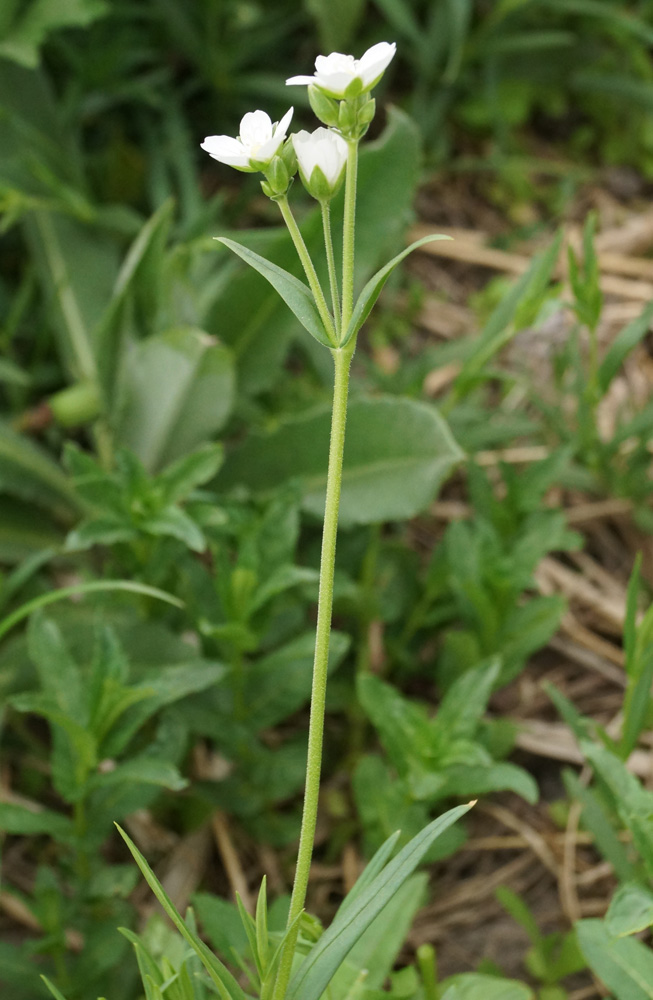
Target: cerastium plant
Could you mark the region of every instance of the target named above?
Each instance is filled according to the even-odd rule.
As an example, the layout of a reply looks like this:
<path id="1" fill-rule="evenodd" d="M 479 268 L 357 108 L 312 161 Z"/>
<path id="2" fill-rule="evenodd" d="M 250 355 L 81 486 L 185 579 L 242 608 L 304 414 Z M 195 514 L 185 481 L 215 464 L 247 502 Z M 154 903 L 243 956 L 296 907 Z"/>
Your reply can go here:
<path id="1" fill-rule="evenodd" d="M 331 353 L 334 363 L 334 388 L 323 533 L 303 815 L 295 877 L 285 931 L 274 934 L 268 928 L 265 882 L 261 887 L 254 918 L 239 906 L 249 944 L 251 963 L 242 965 L 252 990 L 246 993 L 232 973 L 197 934 L 192 913 L 184 920 L 177 912 L 136 846 L 122 834 L 157 899 L 191 948 L 188 959 L 175 969 L 169 961 L 157 962 L 140 939 L 129 933 L 136 950 L 147 1000 L 204 1000 L 206 978 L 191 974 L 198 957 L 221 1000 L 242 1000 L 255 994 L 262 1000 L 318 1000 L 331 983 L 352 947 L 412 873 L 436 838 L 468 810 L 469 805 L 458 806 L 432 822 L 392 858 L 398 835 L 391 836 L 372 859 L 325 932 L 303 915 L 315 834 L 320 782 L 328 659 L 331 628 L 336 540 L 341 487 L 350 368 L 358 334 L 393 269 L 414 247 L 443 236 L 431 236 L 417 242 L 393 258 L 370 279 L 354 301 L 355 231 L 358 147 L 373 118 L 376 104 L 370 94 L 395 54 L 395 45 L 382 42 L 369 49 L 360 60 L 337 53 L 316 59 L 316 75 L 292 77 L 288 85 L 307 85 L 312 109 L 323 125 L 310 134 L 304 130 L 288 137 L 292 108 L 275 125 L 261 109 L 243 116 L 239 137 L 212 136 L 201 145 L 215 159 L 245 172 L 262 172 L 262 192 L 278 205 L 299 256 L 308 284 L 242 245 L 226 238 L 220 240 L 272 284 L 307 331 Z M 287 194 L 297 171 L 308 192 L 321 204 L 330 305 L 290 206 Z M 345 180 L 341 275 L 337 270 L 332 237 L 330 203 Z M 57 1000 L 64 1000 L 56 987 L 48 984 Z"/>

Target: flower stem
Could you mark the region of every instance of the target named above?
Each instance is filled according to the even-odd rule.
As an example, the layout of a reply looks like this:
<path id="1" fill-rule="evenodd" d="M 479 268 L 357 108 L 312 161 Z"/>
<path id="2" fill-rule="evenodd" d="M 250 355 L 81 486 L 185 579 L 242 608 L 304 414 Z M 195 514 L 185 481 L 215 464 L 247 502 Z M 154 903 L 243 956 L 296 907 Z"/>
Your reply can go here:
<path id="1" fill-rule="evenodd" d="M 331 223 L 330 201 L 322 201 L 321 208 L 326 255 L 329 277 L 333 314 L 336 320 L 336 333 L 338 341 L 340 340 L 340 299 L 337 279 L 333 246 Z"/>
<path id="2" fill-rule="evenodd" d="M 298 917 L 304 909 L 314 844 L 320 785 L 328 663 L 332 613 L 337 530 L 340 502 L 350 368 L 355 348 L 355 337 L 345 346 L 331 349 L 334 365 L 334 388 L 321 556 L 316 637 L 310 712 L 305 790 L 298 856 L 284 943 L 271 1000 L 284 1000 L 288 988 L 299 929 Z M 345 332 L 353 310 L 355 210 L 357 161 L 357 142 L 351 141 L 349 147 L 345 188 L 343 245 L 343 294 L 339 330 Z M 337 285 L 332 267 L 329 263 L 330 280 Z M 326 250 L 329 256 L 330 227 Z M 292 236 L 293 231 L 284 214 Z M 290 213 L 286 201 L 285 210 Z"/>
<path id="3" fill-rule="evenodd" d="M 353 353 L 353 345 L 351 341 L 346 347 L 332 350 L 335 366 L 333 404 L 322 545 L 314 664 L 309 727 L 305 793 L 298 856 L 287 926 L 289 927 L 304 907 L 311 863 L 316 825 L 320 784 L 328 661 L 331 625 L 337 528 L 340 500 L 350 366 Z M 285 942 L 272 1000 L 283 1000 L 287 988 L 299 928 L 296 926 Z"/>
<path id="4" fill-rule="evenodd" d="M 298 225 L 294 217 L 286 196 L 276 199 L 283 217 L 292 239 L 301 262 L 318 310 L 328 336 L 335 348 L 338 342 L 333 319 L 330 313 L 325 297 L 312 261 Z"/>
<path id="5" fill-rule="evenodd" d="M 343 265 L 342 298 L 341 335 L 345 336 L 353 311 L 354 275 L 355 217 L 358 158 L 358 140 L 348 140 L 348 155 L 346 171 L 344 206 L 343 235 Z"/>

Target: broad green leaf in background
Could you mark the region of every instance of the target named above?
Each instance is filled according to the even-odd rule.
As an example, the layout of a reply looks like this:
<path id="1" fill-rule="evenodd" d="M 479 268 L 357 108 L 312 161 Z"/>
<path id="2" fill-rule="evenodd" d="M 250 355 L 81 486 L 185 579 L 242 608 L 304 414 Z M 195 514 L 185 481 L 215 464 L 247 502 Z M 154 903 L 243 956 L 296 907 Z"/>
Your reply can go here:
<path id="1" fill-rule="evenodd" d="M 596 919 L 580 920 L 576 925 L 579 946 L 591 969 L 614 994 L 615 1000 L 653 1000 L 653 952 L 641 942 L 633 938 L 615 938 L 611 936 L 604 921 Z"/>
<path id="2" fill-rule="evenodd" d="M 619 887 L 611 901 L 605 921 L 608 932 L 615 937 L 622 937 L 640 932 L 653 925 L 653 892 L 645 886 L 636 882 L 628 882 Z"/>
<path id="3" fill-rule="evenodd" d="M 434 841 L 472 807 L 468 804 L 450 810 L 431 823 L 402 849 L 398 855 L 381 871 L 351 907 L 347 907 L 341 915 L 337 914 L 333 922 L 311 951 L 291 981 L 287 994 L 287 1000 L 319 1000 L 334 975 L 357 941 L 413 872 Z"/>
<path id="4" fill-rule="evenodd" d="M 133 347 L 126 358 L 121 378 L 121 403 L 117 417 L 116 437 L 119 443 L 135 453 L 149 472 L 156 471 L 208 440 L 222 427 L 231 410 L 235 391 L 234 370 L 231 351 L 204 332 L 193 328 L 179 328 L 153 336 Z"/>
<path id="5" fill-rule="evenodd" d="M 369 400 L 353 400 L 349 409 L 343 471 L 340 525 L 346 526 L 409 518 L 424 510 L 433 500 L 440 485 L 463 456 L 435 407 L 408 399 L 389 397 Z M 323 515 L 330 420 L 330 412 L 309 413 L 286 423 L 270 436 L 250 438 L 228 458 L 218 478 L 221 488 L 226 489 L 243 484 L 263 493 L 290 479 L 298 478 L 303 486 L 303 508 L 319 517 Z"/>

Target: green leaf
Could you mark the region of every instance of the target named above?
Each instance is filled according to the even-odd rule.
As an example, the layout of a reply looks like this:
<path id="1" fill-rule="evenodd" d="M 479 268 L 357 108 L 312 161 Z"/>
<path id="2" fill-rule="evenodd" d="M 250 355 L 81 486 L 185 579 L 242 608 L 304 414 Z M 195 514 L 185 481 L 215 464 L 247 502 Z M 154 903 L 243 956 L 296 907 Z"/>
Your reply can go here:
<path id="1" fill-rule="evenodd" d="M 428 877 L 424 872 L 412 876 L 404 883 L 354 946 L 329 987 L 334 997 L 347 997 L 361 971 L 366 969 L 365 985 L 367 989 L 381 989 L 386 978 L 391 972 L 417 913 L 425 901 Z"/>
<path id="2" fill-rule="evenodd" d="M 531 301 L 537 303 L 543 298 L 557 262 L 562 236 L 561 231 L 549 248 L 534 257 L 528 269 L 518 280 L 494 310 L 477 340 L 471 356 L 465 363 L 455 383 L 456 392 L 460 394 L 466 391 L 472 381 L 478 376 L 491 358 L 515 336 L 518 331 L 516 324 L 516 317 L 519 311 L 524 309 L 526 302 Z"/>
<path id="3" fill-rule="evenodd" d="M 369 315 L 382 290 L 384 285 L 392 272 L 402 260 L 414 250 L 421 246 L 434 241 L 452 239 L 445 235 L 430 235 L 416 241 L 398 254 L 369 280 L 363 289 L 355 305 L 350 323 L 343 337 L 341 337 L 340 346 L 345 346 L 358 332 Z"/>
<path id="4" fill-rule="evenodd" d="M 306 285 L 292 274 L 233 240 L 218 236 L 218 241 L 224 244 L 265 278 L 276 290 L 305 329 L 320 343 L 327 347 L 338 346 L 330 339 L 319 314 L 312 293 Z"/>
<path id="5" fill-rule="evenodd" d="M 186 499 L 193 490 L 207 482 L 215 476 L 223 461 L 223 446 L 218 443 L 206 443 L 188 454 L 182 456 L 165 468 L 157 478 L 157 485 L 163 490 L 167 504 L 177 503 Z"/>
<path id="6" fill-rule="evenodd" d="M 645 886 L 636 882 L 629 882 L 620 886 L 612 899 L 605 919 L 607 930 L 615 937 L 621 937 L 638 933 L 653 925 L 653 892 Z"/>
<path id="7" fill-rule="evenodd" d="M 179 791 L 187 787 L 188 783 L 182 776 L 177 768 L 169 762 L 143 754 L 120 764 L 111 771 L 97 774 L 89 782 L 88 788 L 104 788 L 114 785 L 122 786 L 128 783 L 157 785 L 175 791 Z"/>
<path id="8" fill-rule="evenodd" d="M 463 456 L 445 422 L 434 407 L 405 398 L 386 397 L 377 399 L 359 399 L 350 403 L 343 469 L 340 525 L 345 526 L 411 518 L 430 504 L 442 482 Z M 323 517 L 330 422 L 330 412 L 319 410 L 289 421 L 267 437 L 252 437 L 230 455 L 217 479 L 222 490 L 245 484 L 257 491 L 269 491 L 296 477 L 303 487 L 303 507 L 318 517 Z"/>
<path id="9" fill-rule="evenodd" d="M 511 790 L 532 804 L 537 803 L 539 796 L 539 789 L 537 783 L 529 773 L 522 768 L 507 762 L 497 762 L 485 766 L 461 765 L 449 765 L 443 772 L 444 781 L 438 791 L 438 798 L 456 795 L 465 796 L 469 795 L 480 796 L 496 791 Z"/>
<path id="10" fill-rule="evenodd" d="M 593 972 L 600 978 L 605 986 L 614 993 L 616 1000 L 653 1000 L 653 955 L 649 949 L 637 939 L 629 938 L 615 938 L 610 935 L 604 922 L 598 919 L 580 920 L 576 925 L 576 928 L 580 949 Z"/>
<path id="11" fill-rule="evenodd" d="M 352 906 L 337 914 L 333 922 L 311 951 L 293 978 L 286 995 L 286 1000 L 319 1000 L 338 969 L 354 945 L 416 868 L 422 858 L 439 835 L 472 808 L 470 804 L 453 808 L 434 821 L 404 847 L 400 853 L 382 870 Z"/>
<path id="12" fill-rule="evenodd" d="M 47 315 L 58 340 L 61 355 L 74 381 L 98 382 L 98 363 L 93 332 L 101 318 L 105 302 L 109 300 L 117 266 L 115 244 L 107 235 L 75 218 L 46 211 L 35 211 L 25 221 L 25 228 L 44 295 L 51 304 Z"/>
<path id="13" fill-rule="evenodd" d="M 134 452 L 149 472 L 157 471 L 211 439 L 224 424 L 231 410 L 235 388 L 234 368 L 231 351 L 201 330 L 183 327 L 149 337 L 135 348 L 122 374 L 119 394 L 121 402 L 116 431 L 118 443 Z"/>
<path id="14" fill-rule="evenodd" d="M 54 517 L 69 518 L 79 512 L 79 506 L 69 482 L 59 467 L 44 451 L 25 437 L 10 428 L 7 424 L 0 422 L 0 490 L 23 500 L 27 500 L 35 503 L 52 513 Z"/>
<path id="15" fill-rule="evenodd" d="M 179 913 L 152 871 L 144 857 L 126 833 L 118 826 L 117 828 L 125 841 L 149 886 L 171 921 L 200 959 L 215 986 L 222 1000 L 245 1000 L 245 994 L 229 971 L 204 943 L 188 926 Z"/>
<path id="16" fill-rule="evenodd" d="M 207 547 L 207 542 L 202 532 L 197 525 L 186 513 L 176 506 L 170 506 L 147 519 L 143 527 L 147 533 L 156 536 L 166 536 L 174 538 L 182 542 L 193 551 L 202 553 Z"/>
<path id="17" fill-rule="evenodd" d="M 52 984 L 48 978 L 44 975 L 42 975 L 41 978 L 52 994 L 55 1000 L 67 1000 L 54 984 Z"/>
<path id="18" fill-rule="evenodd" d="M 636 777 L 628 771 L 624 763 L 604 747 L 585 740 L 581 742 L 581 748 L 598 775 L 607 786 L 614 800 L 621 820 L 632 833 L 633 841 L 641 856 L 649 876 L 653 879 L 653 840 L 651 836 L 653 811 L 653 792 L 644 789 Z"/>
<path id="19" fill-rule="evenodd" d="M 494 685 L 498 677 L 501 663 L 499 657 L 495 657 L 477 668 L 465 672 L 457 678 L 445 694 L 439 707 L 434 722 L 436 728 L 444 740 L 463 738 L 472 738 L 485 711 Z"/>
<path id="20" fill-rule="evenodd" d="M 490 976 L 474 973 L 463 973 L 446 980 L 447 988 L 443 994 L 441 1000 L 533 1000 L 534 994 L 526 984 L 500 977 Z"/>
<path id="21" fill-rule="evenodd" d="M 565 770 L 562 775 L 568 795 L 581 803 L 583 809 L 582 820 L 588 831 L 592 833 L 599 851 L 609 862 L 620 880 L 626 881 L 634 878 L 636 874 L 635 868 L 628 858 L 628 854 L 617 833 L 598 795 L 583 784 L 579 779 L 576 773 L 570 770 Z"/>
<path id="22" fill-rule="evenodd" d="M 597 375 L 599 388 L 602 394 L 606 393 L 613 379 L 620 369 L 625 359 L 637 344 L 641 342 L 649 331 L 653 314 L 653 301 L 645 307 L 640 315 L 625 326 L 611 343 L 610 347 L 600 365 Z"/>
<path id="23" fill-rule="evenodd" d="M 69 840 L 74 832 L 72 821 L 67 817 L 48 809 L 42 809 L 34 811 L 23 806 L 9 803 L 0 802 L 0 831 L 7 834 L 16 835 L 36 835 L 45 834 L 56 840 Z"/>
<path id="24" fill-rule="evenodd" d="M 42 607 L 73 596 L 82 595 L 95 592 L 114 591 L 123 591 L 151 597 L 182 608 L 184 603 L 174 596 L 154 587 L 134 581 L 120 580 L 97 580 L 73 585 L 44 593 L 27 602 L 0 621 L 0 638 L 5 635 L 8 631 L 38 608 Z"/>

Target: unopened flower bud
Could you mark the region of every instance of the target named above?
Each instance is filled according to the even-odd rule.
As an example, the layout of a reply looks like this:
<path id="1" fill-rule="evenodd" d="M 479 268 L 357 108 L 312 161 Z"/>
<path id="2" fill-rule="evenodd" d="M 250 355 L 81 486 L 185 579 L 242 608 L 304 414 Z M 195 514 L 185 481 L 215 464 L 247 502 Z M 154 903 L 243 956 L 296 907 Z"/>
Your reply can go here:
<path id="1" fill-rule="evenodd" d="M 322 202 L 330 200 L 337 191 L 343 178 L 348 154 L 347 143 L 339 134 L 331 130 L 320 127 L 311 134 L 303 130 L 293 135 L 292 139 L 297 157 L 299 171 L 303 184 L 312 196 Z"/>

